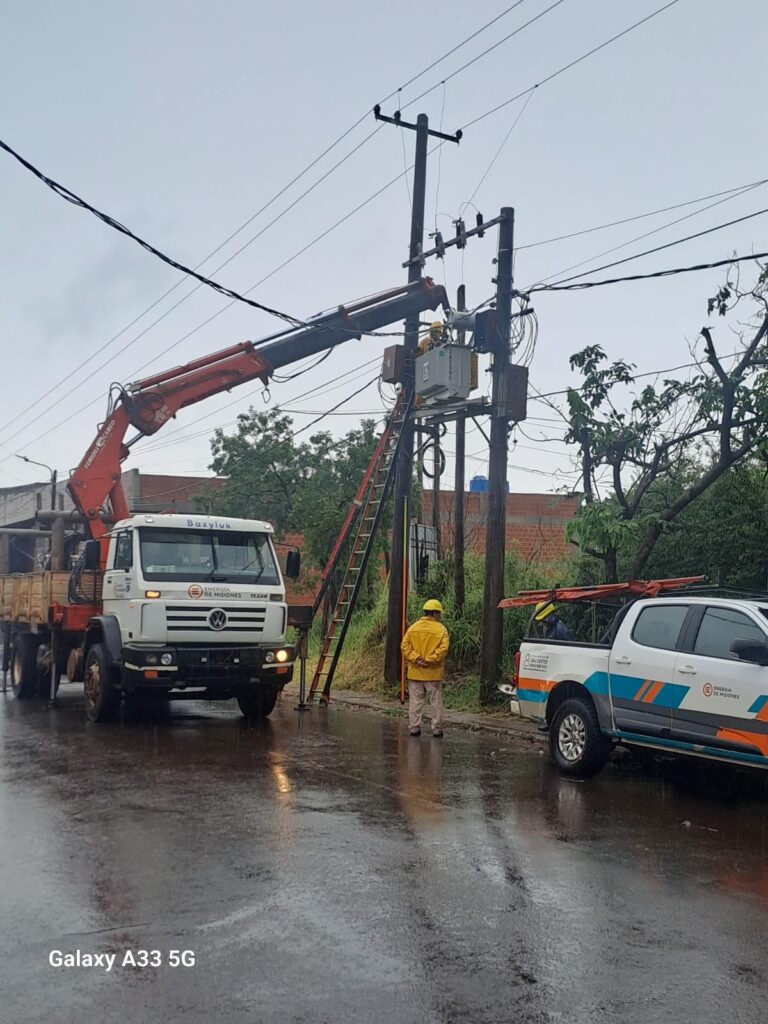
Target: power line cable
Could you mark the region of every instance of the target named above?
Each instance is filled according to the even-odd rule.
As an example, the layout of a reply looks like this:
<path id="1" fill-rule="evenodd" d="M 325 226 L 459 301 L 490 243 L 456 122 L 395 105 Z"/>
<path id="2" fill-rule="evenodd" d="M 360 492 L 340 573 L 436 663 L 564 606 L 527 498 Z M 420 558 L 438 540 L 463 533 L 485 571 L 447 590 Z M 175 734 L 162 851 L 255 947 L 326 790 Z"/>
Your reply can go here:
<path id="1" fill-rule="evenodd" d="M 272 205 L 369 117 L 371 111 L 367 109 L 360 117 L 264 204 L 194 266 L 195 272 L 215 255 Z M 109 347 L 125 333 L 178 288 L 185 280 L 186 275 L 176 282 L 151 304 L 87 358 L 62 378 L 38 399 L 7 423 L 0 426 L 0 432 L 15 422 L 87 366 L 89 361 Z M 369 133 L 363 141 L 348 153 L 260 231 L 213 271 L 218 272 L 241 253 L 323 182 L 332 173 L 348 160 L 381 129 L 379 125 L 373 132 Z M 518 0 L 408 80 L 404 85 L 388 94 L 380 102 L 386 102 L 471 41 L 525 1 Z M 199 283 L 131 342 L 137 341 L 204 285 Z"/>
<path id="2" fill-rule="evenodd" d="M 275 268 L 267 275 L 259 281 L 250 289 L 246 291 L 246 295 L 257 287 L 262 284 L 272 276 L 299 257 L 305 252 L 319 241 L 330 233 L 351 217 L 355 215 L 361 209 L 370 203 L 403 176 L 399 174 L 397 176 L 389 181 L 381 188 L 375 192 L 351 211 L 339 219 L 327 229 L 308 243 L 286 260 Z M 167 347 L 166 349 L 157 356 L 150 360 L 141 367 L 138 372 L 146 366 L 151 364 L 157 358 L 159 358 L 177 345 L 180 344 L 198 330 L 205 326 L 226 309 L 235 303 L 238 299 L 234 299 L 211 316 L 205 320 L 199 325 L 191 331 L 186 334 L 180 339 L 172 345 Z M 480 55 L 474 60 L 463 66 L 455 72 L 449 77 L 455 77 L 455 75 L 464 70 L 482 56 L 486 55 L 489 52 L 496 47 L 491 47 Z M 32 441 L 27 443 L 34 444 L 39 440 L 46 436 L 59 426 L 63 424 L 61 422 L 54 427 L 40 435 Z M 568 68 L 562 68 L 556 73 L 550 76 L 546 79 L 532 88 L 538 87 L 538 85 L 545 84 L 545 82 L 550 80 Z M 29 424 L 23 427 L 16 431 L 16 432 L 12 437 L 18 436 L 19 433 L 21 433 L 28 428 Z M 502 40 L 502 42 L 510 38 L 517 33 L 521 29 L 519 29 L 512 33 L 511 33 Z M 587 54 L 572 63 L 568 67 L 572 66 L 591 54 Z M 620 35 L 625 34 L 633 28 L 642 23 L 643 22 L 639 22 L 634 26 L 632 26 L 623 33 L 618 34 Z M 599 49 L 613 41 L 613 39 L 607 41 L 596 49 Z M 148 332 L 146 331 L 155 325 L 150 325 L 151 327 L 140 333 L 139 338 Z M 72 415 L 77 415 L 86 408 L 89 406 L 87 405 Z M 416 102 L 426 93 L 424 93 L 411 102 Z M 520 5 L 518 4 L 514 4 L 509 10 L 515 9 L 513 8 Z M 530 91 L 530 89 L 523 91 L 525 92 L 519 95 L 524 95 L 525 93 Z M 433 153 L 437 147 L 433 147 L 430 153 Z M 407 175 L 409 168 L 407 168 L 403 173 Z M 93 372 L 98 373 L 103 366 Z M 160 317 L 155 323 L 160 322 L 158 321 L 164 317 Z M 672 0 L 672 3 L 676 3 L 678 0 Z M 124 351 L 127 346 L 126 345 L 120 352 Z M 548 13 L 546 12 L 552 8 L 548 8 L 547 11 L 541 13 Z M 520 28 L 525 28 L 528 23 Z M 487 115 L 482 115 L 478 120 Z M 596 52 L 596 50 L 594 50 L 589 53 Z M 56 405 L 60 403 L 58 402 L 53 404 Z M 89 403 L 89 405 L 96 404 L 94 403 Z M 394 94 L 390 94 L 390 98 Z M 671 4 L 666 5 L 671 7 Z M 620 38 L 617 36 L 613 38 Z M 28 408 L 25 412 L 30 410 Z M 184 299 L 180 300 L 184 302 Z M 137 338 L 133 340 L 139 340 Z M 12 438 L 6 439 L 11 440 Z M 493 22 L 488 23 L 492 24 Z M 175 304 L 179 305 L 180 303 Z M 494 112 L 492 111 L 488 113 Z M 132 342 L 128 344 L 134 343 Z M 66 420 L 62 422 L 68 421 Z"/>
<path id="3" fill-rule="evenodd" d="M 382 104 L 401 92 L 461 48 L 522 4 L 526 0 L 519 0 L 510 5 L 499 14 L 451 49 L 438 58 L 416 75 L 407 81 L 395 91 L 381 101 Z M 366 116 L 370 113 L 366 111 Z"/>
<path id="4" fill-rule="evenodd" d="M 737 218 L 711 227 L 701 231 L 601 266 L 566 278 L 559 279 L 555 284 L 562 285 L 578 279 L 592 273 L 597 273 L 673 247 L 749 220 L 768 213 L 768 207 Z M 712 207 L 707 207 L 702 210 L 689 214 L 640 237 L 646 237 L 698 214 Z M 541 284 L 567 271 L 561 271 L 546 278 L 536 284 Z M 737 196 L 731 196 L 712 204 L 713 207 Z M 634 239 L 624 244 L 630 244 L 639 239 Z M 624 247 L 620 245 L 616 249 Z"/>
<path id="5" fill-rule="evenodd" d="M 484 58 L 500 46 L 516 36 L 528 27 L 562 4 L 566 0 L 556 0 L 551 5 L 508 34 L 448 75 L 444 79 L 425 90 L 409 101 L 401 109 L 406 109 L 422 99 Z M 678 0 L 672 0 L 673 4 Z"/>
<path id="6" fill-rule="evenodd" d="M 60 197 L 92 214 L 110 227 L 130 238 L 155 257 L 204 285 L 237 302 L 242 302 L 285 321 L 294 326 L 308 326 L 305 321 L 267 306 L 247 297 L 251 289 L 243 294 L 227 287 L 192 268 L 178 262 L 137 235 L 110 215 L 101 211 L 66 187 L 49 177 L 5 142 L 0 139 L 0 147 L 4 150 Z M 553 4 L 454 71 L 439 84 L 449 81 L 565 1 L 557 0 Z M 379 126 L 282 213 L 225 261 L 218 269 L 230 262 L 303 198 L 368 141 L 380 130 Z M 435 86 L 420 94 L 406 105 L 411 105 L 439 86 Z M 519 0 L 510 10 L 524 1 Z M 362 117 L 355 126 L 362 122 Z"/>
<path id="7" fill-rule="evenodd" d="M 336 405 L 317 416 L 314 420 L 295 431 L 289 433 L 280 441 L 265 451 L 259 453 L 260 457 L 265 458 L 275 452 L 285 443 L 294 439 L 311 428 L 336 411 L 342 405 L 356 397 L 374 383 L 378 378 L 378 374 L 363 386 L 341 400 Z M 338 440 L 325 448 L 322 454 L 337 449 L 347 442 L 347 437 Z M 188 485 L 183 485 L 166 492 L 161 492 L 158 496 L 177 492 Z M 200 472 L 210 471 L 210 467 L 204 467 Z"/>
<path id="8" fill-rule="evenodd" d="M 678 2 L 680 0 L 671 0 L 667 4 L 592 49 L 551 74 L 544 79 L 501 104 L 497 105 L 466 124 L 463 130 L 480 121 L 525 95 L 534 88 L 538 88 L 552 80 L 589 57 L 622 37 Z M 401 178 L 403 174 L 399 174 L 366 199 L 336 221 L 327 229 L 308 243 L 264 277 L 245 293 L 254 289 L 299 257 L 310 248 L 379 196 Z M 237 301 L 235 298 L 223 307 L 156 357 L 148 361 L 144 366 L 150 365 L 157 358 L 185 340 L 190 336 L 200 330 Z M 74 416 L 96 402 L 91 402 L 63 421 L 50 428 L 27 444 L 33 444 L 47 436 Z M 469 65 L 468 63 L 448 77 L 453 77 Z M 424 93 L 411 102 L 417 102 L 425 93 Z M 437 147 L 433 147 L 430 153 L 434 152 Z M 485 52 L 481 56 L 485 56 Z"/>
<path id="9" fill-rule="evenodd" d="M 664 207 L 651 211 L 598 225 L 531 243 L 516 246 L 517 252 L 573 238 L 629 223 L 704 202 L 734 193 L 739 193 L 768 183 L 768 178 L 766 178 L 687 201 Z"/>
<path id="10" fill-rule="evenodd" d="M 633 381 L 675 372 L 701 366 L 699 360 L 666 368 L 661 368 L 632 375 Z M 533 385 L 528 384 L 535 393 L 531 400 L 534 401 L 567 394 L 572 391 L 584 391 L 585 385 L 578 385 L 563 389 L 544 393 L 539 392 Z M 721 361 L 741 357 L 744 353 L 736 351 L 721 357 Z"/>
<path id="11" fill-rule="evenodd" d="M 45 174 L 4 141 L 0 139 L 0 148 L 10 155 L 58 196 L 68 202 L 90 213 L 110 227 L 129 238 L 164 263 L 220 293 L 225 296 L 241 302 L 284 321 L 295 327 L 306 326 L 306 322 L 302 320 L 251 299 L 223 285 L 170 257 L 133 232 L 110 215 L 101 211 L 65 186 Z"/>
<path id="12" fill-rule="evenodd" d="M 473 205 L 473 201 L 483 184 L 495 163 L 525 112 L 535 92 L 535 87 L 529 91 L 525 101 L 491 160 L 469 199 L 460 209 L 459 216 L 461 217 L 463 210 L 466 206 Z"/>
<path id="13" fill-rule="evenodd" d="M 569 284 L 561 284 L 534 286 L 527 294 L 539 292 L 575 291 L 628 282 L 660 278 L 686 273 L 715 269 L 747 261 L 754 261 L 768 258 L 768 251 L 745 256 L 733 256 L 713 262 L 668 269 L 650 273 L 630 275 L 622 277 L 593 281 L 577 282 Z"/>
<path id="14" fill-rule="evenodd" d="M 464 131 L 521 98 L 532 88 L 536 89 L 541 87 L 608 46 L 630 33 L 676 4 L 680 0 L 670 0 L 666 4 L 652 12 L 647 16 L 631 25 L 560 68 L 532 86 L 520 92 L 476 117 L 462 126 L 461 130 Z"/>
<path id="15" fill-rule="evenodd" d="M 260 393 L 259 388 L 230 402 L 211 413 L 206 414 L 175 430 L 163 435 L 156 444 L 151 444 L 146 447 L 135 447 L 136 454 L 144 454 L 154 452 L 167 447 L 203 436 L 210 436 L 212 431 L 236 424 L 237 420 L 214 424 L 192 434 L 187 434 L 180 437 L 176 436 L 195 424 L 213 416 L 219 415 L 227 408 L 240 403 Z M 348 371 L 328 386 L 328 382 L 317 386 L 287 400 L 293 403 L 311 395 L 315 397 L 331 392 L 347 385 L 364 374 L 370 369 L 372 364 L 379 362 L 379 357 L 378 357 Z M 281 404 L 274 408 L 281 411 L 286 411 Z M 348 376 L 352 380 L 342 380 Z"/>

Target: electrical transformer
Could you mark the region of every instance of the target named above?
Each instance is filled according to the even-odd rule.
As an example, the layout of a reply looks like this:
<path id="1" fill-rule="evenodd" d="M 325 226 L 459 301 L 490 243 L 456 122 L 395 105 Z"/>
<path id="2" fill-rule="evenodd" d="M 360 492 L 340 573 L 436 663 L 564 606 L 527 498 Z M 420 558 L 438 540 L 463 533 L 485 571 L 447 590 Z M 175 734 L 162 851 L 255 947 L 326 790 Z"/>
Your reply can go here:
<path id="1" fill-rule="evenodd" d="M 425 405 L 466 399 L 476 385 L 477 377 L 476 366 L 473 375 L 473 359 L 477 359 L 469 347 L 455 344 L 444 344 L 429 350 L 415 358 L 415 391 Z"/>

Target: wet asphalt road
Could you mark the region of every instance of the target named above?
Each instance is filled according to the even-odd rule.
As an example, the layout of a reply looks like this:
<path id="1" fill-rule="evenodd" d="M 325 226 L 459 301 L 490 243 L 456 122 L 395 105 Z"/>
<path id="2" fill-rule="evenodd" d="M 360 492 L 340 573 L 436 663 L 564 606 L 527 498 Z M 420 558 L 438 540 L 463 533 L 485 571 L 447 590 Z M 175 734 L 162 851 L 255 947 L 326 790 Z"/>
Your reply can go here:
<path id="1" fill-rule="evenodd" d="M 766 1020 L 768 895 L 768 797 L 762 784 L 727 773 L 674 770 L 661 775 L 621 762 L 585 784 L 561 780 L 540 754 L 494 736 L 453 731 L 442 742 L 408 737 L 402 720 L 332 708 L 298 717 L 286 700 L 264 727 L 247 727 L 229 707 L 177 704 L 169 721 L 87 727 L 75 688 L 63 687 L 57 712 L 0 698 L 0 1020 L 28 1024 L 183 1022 L 459 1022 L 745 1022 Z M 193 950 L 195 966 L 121 967 L 124 952 Z M 52 967 L 50 951 L 116 953 L 114 969 Z"/>

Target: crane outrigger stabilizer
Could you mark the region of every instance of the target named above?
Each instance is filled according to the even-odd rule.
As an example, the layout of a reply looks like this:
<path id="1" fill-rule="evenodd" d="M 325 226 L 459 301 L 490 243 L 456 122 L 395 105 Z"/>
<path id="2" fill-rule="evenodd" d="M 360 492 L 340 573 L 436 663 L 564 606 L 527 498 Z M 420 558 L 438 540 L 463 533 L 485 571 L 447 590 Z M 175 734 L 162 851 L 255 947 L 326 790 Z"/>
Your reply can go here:
<path id="1" fill-rule="evenodd" d="M 275 370 L 353 339 L 358 340 L 365 334 L 424 311 L 449 306 L 445 289 L 427 278 L 386 291 L 316 317 L 304 326 L 256 341 L 247 341 L 120 388 L 96 437 L 69 479 L 68 488 L 77 509 L 85 519 L 91 538 L 102 541 L 102 565 L 106 556 L 107 527 L 102 520 L 102 514 L 108 501 L 114 521 L 127 519 L 130 513 L 121 482 L 121 465 L 138 439 L 154 434 L 181 409 L 255 379 L 262 380 L 266 385 Z M 126 443 L 126 434 L 132 426 L 138 433 Z"/>

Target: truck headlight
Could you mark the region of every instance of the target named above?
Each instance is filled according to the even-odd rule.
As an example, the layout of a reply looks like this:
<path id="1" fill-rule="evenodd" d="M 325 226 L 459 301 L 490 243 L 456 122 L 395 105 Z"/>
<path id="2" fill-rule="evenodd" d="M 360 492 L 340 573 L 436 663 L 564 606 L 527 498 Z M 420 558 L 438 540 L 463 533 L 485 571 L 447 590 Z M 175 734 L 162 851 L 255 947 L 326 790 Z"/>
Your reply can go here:
<path id="1" fill-rule="evenodd" d="M 265 662 L 272 663 L 275 659 L 275 655 L 273 651 L 268 651 L 265 656 Z"/>
<path id="2" fill-rule="evenodd" d="M 173 656 L 170 652 L 166 652 L 161 655 L 160 659 L 160 663 L 165 666 L 171 665 L 173 661 Z"/>
<path id="3" fill-rule="evenodd" d="M 282 649 L 277 651 L 275 657 L 278 662 L 282 663 L 288 660 L 288 652 Z"/>
<path id="4" fill-rule="evenodd" d="M 154 654 L 147 654 L 145 659 L 147 664 L 152 665 L 156 665 L 158 662 L 158 655 Z"/>

